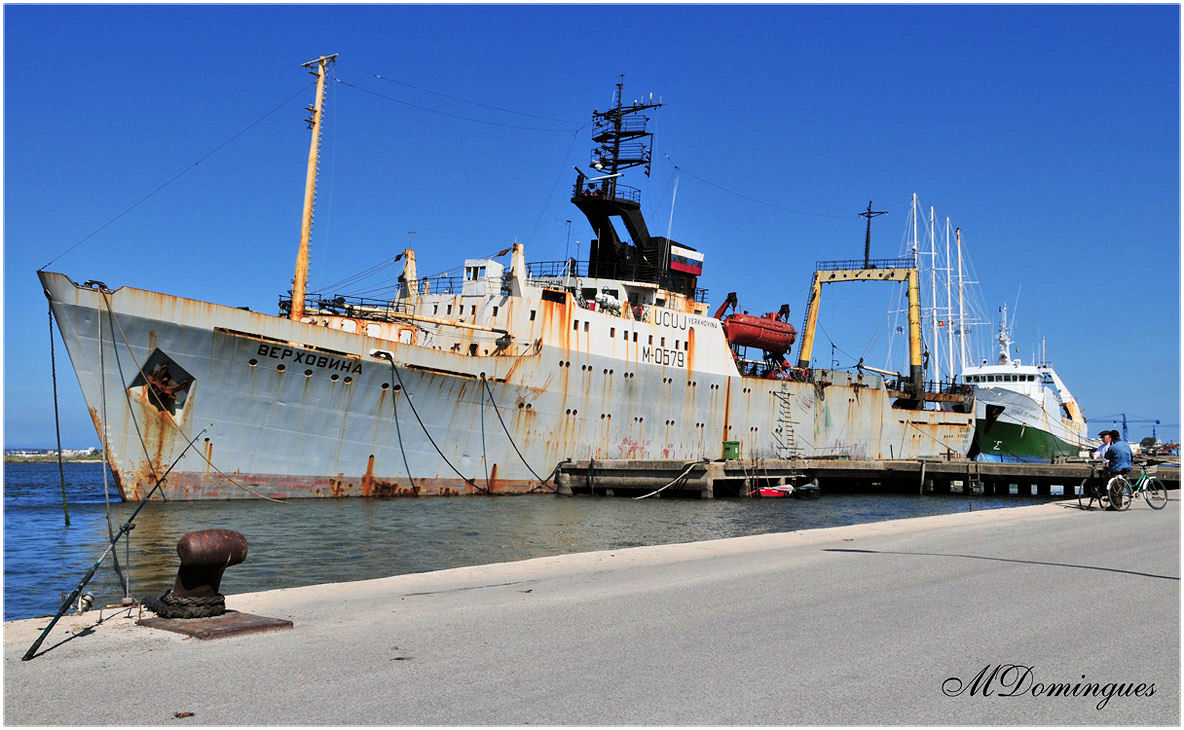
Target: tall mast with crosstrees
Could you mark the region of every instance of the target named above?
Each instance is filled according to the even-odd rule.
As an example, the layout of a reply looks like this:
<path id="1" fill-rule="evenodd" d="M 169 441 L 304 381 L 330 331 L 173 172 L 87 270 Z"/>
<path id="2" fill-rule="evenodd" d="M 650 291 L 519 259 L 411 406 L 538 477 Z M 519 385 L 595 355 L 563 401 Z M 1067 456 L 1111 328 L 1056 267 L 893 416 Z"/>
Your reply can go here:
<path id="1" fill-rule="evenodd" d="M 337 53 L 302 64 L 306 68 L 316 67 L 309 72 L 317 77 L 317 88 L 315 104 L 307 109 L 313 114 L 308 121 L 311 131 L 311 140 L 304 198 L 300 247 L 299 247 L 293 284 L 290 318 L 298 322 L 304 315 L 305 300 L 308 272 L 309 249 L 317 169 L 322 110 L 323 105 L 325 70 L 336 59 Z"/>

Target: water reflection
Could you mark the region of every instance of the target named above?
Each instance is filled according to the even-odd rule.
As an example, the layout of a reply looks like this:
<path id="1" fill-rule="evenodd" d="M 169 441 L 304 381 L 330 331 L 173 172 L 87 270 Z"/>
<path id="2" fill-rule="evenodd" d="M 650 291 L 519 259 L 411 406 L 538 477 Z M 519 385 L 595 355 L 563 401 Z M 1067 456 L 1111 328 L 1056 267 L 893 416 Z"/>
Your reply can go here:
<path id="1" fill-rule="evenodd" d="M 184 533 L 219 527 L 243 533 L 249 542 L 248 560 L 227 570 L 221 585 L 225 594 L 352 580 L 577 552 L 702 540 L 965 511 L 966 498 L 876 494 L 827 496 L 815 501 L 740 499 L 718 500 L 678 500 L 540 496 L 464 498 L 297 500 L 284 504 L 260 501 L 150 503 L 137 515 L 128 550 L 121 541 L 117 551 L 121 565 L 128 564 L 132 594 L 139 599 L 172 586 L 177 567 L 176 543 Z M 7 464 L 5 470 L 4 620 L 52 614 L 109 544 L 101 464 L 66 464 L 71 528 L 64 528 L 57 464 Z M 97 606 L 118 602 L 124 592 L 107 559 L 89 586 Z M 974 498 L 975 509 L 1036 503 L 1038 498 Z M 117 530 L 136 506 L 117 502 L 111 505 L 113 530 Z"/>

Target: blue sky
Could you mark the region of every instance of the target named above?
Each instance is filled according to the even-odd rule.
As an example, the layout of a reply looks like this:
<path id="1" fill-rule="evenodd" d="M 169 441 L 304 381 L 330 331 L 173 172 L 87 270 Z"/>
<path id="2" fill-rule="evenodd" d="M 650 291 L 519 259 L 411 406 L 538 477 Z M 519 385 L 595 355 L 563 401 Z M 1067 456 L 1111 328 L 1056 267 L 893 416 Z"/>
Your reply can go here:
<path id="1" fill-rule="evenodd" d="M 558 260 L 579 239 L 585 253 L 591 231 L 569 200 L 574 164 L 587 165 L 592 109 L 607 107 L 622 72 L 627 99 L 660 97 L 652 177 L 631 174 L 652 227 L 706 254 L 703 278 L 713 306 L 732 290 L 751 311 L 775 311 L 783 301 L 800 327 L 815 260 L 862 257 L 864 224 L 857 214 L 874 200 L 872 256 L 895 257 L 907 248 L 911 196 L 961 229 L 986 318 L 1007 303 L 1020 356 L 1027 362 L 1041 344 L 1097 429 L 1111 413 L 1161 421 L 1159 437 L 1179 437 L 1180 265 L 1179 7 L 1173 6 L 138 6 L 6 6 L 4 10 L 4 445 L 52 446 L 54 427 L 46 305 L 34 272 L 47 263 L 79 282 L 94 279 L 273 313 L 293 274 L 308 142 L 303 108 L 313 100 L 302 62 L 339 52 L 328 97 L 310 285 L 313 290 L 395 256 L 413 230 L 421 274 L 439 272 L 522 240 L 529 260 Z M 868 284 L 826 291 L 815 355 L 820 364 L 900 360 L 903 348 L 881 341 L 894 291 Z M 64 447 L 98 444 L 60 339 L 56 360 Z M 1134 439 L 1151 433 L 1147 424 L 1131 424 Z"/>

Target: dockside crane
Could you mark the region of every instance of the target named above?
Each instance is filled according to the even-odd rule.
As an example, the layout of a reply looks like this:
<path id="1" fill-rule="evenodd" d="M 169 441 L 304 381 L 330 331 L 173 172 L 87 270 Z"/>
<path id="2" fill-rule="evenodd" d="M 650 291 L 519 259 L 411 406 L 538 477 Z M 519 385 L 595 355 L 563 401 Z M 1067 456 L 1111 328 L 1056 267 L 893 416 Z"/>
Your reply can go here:
<path id="1" fill-rule="evenodd" d="M 1121 422 L 1122 426 L 1122 437 L 1124 441 L 1128 441 L 1128 432 L 1127 427 L 1128 423 L 1148 423 L 1153 424 L 1152 429 L 1152 437 L 1157 439 L 1156 430 L 1156 426 L 1160 425 L 1160 419 L 1128 419 L 1126 413 L 1121 413 L 1093 419 L 1094 423 L 1108 420 L 1116 424 Z"/>

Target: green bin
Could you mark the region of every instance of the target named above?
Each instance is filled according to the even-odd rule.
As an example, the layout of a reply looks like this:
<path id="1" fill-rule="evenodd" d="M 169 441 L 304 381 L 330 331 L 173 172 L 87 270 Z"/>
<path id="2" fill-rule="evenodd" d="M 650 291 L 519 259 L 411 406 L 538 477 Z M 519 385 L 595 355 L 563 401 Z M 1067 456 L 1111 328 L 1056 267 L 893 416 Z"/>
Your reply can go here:
<path id="1" fill-rule="evenodd" d="M 740 458 L 740 442 L 736 441 L 723 441 L 723 455 L 724 459 L 736 459 Z"/>

